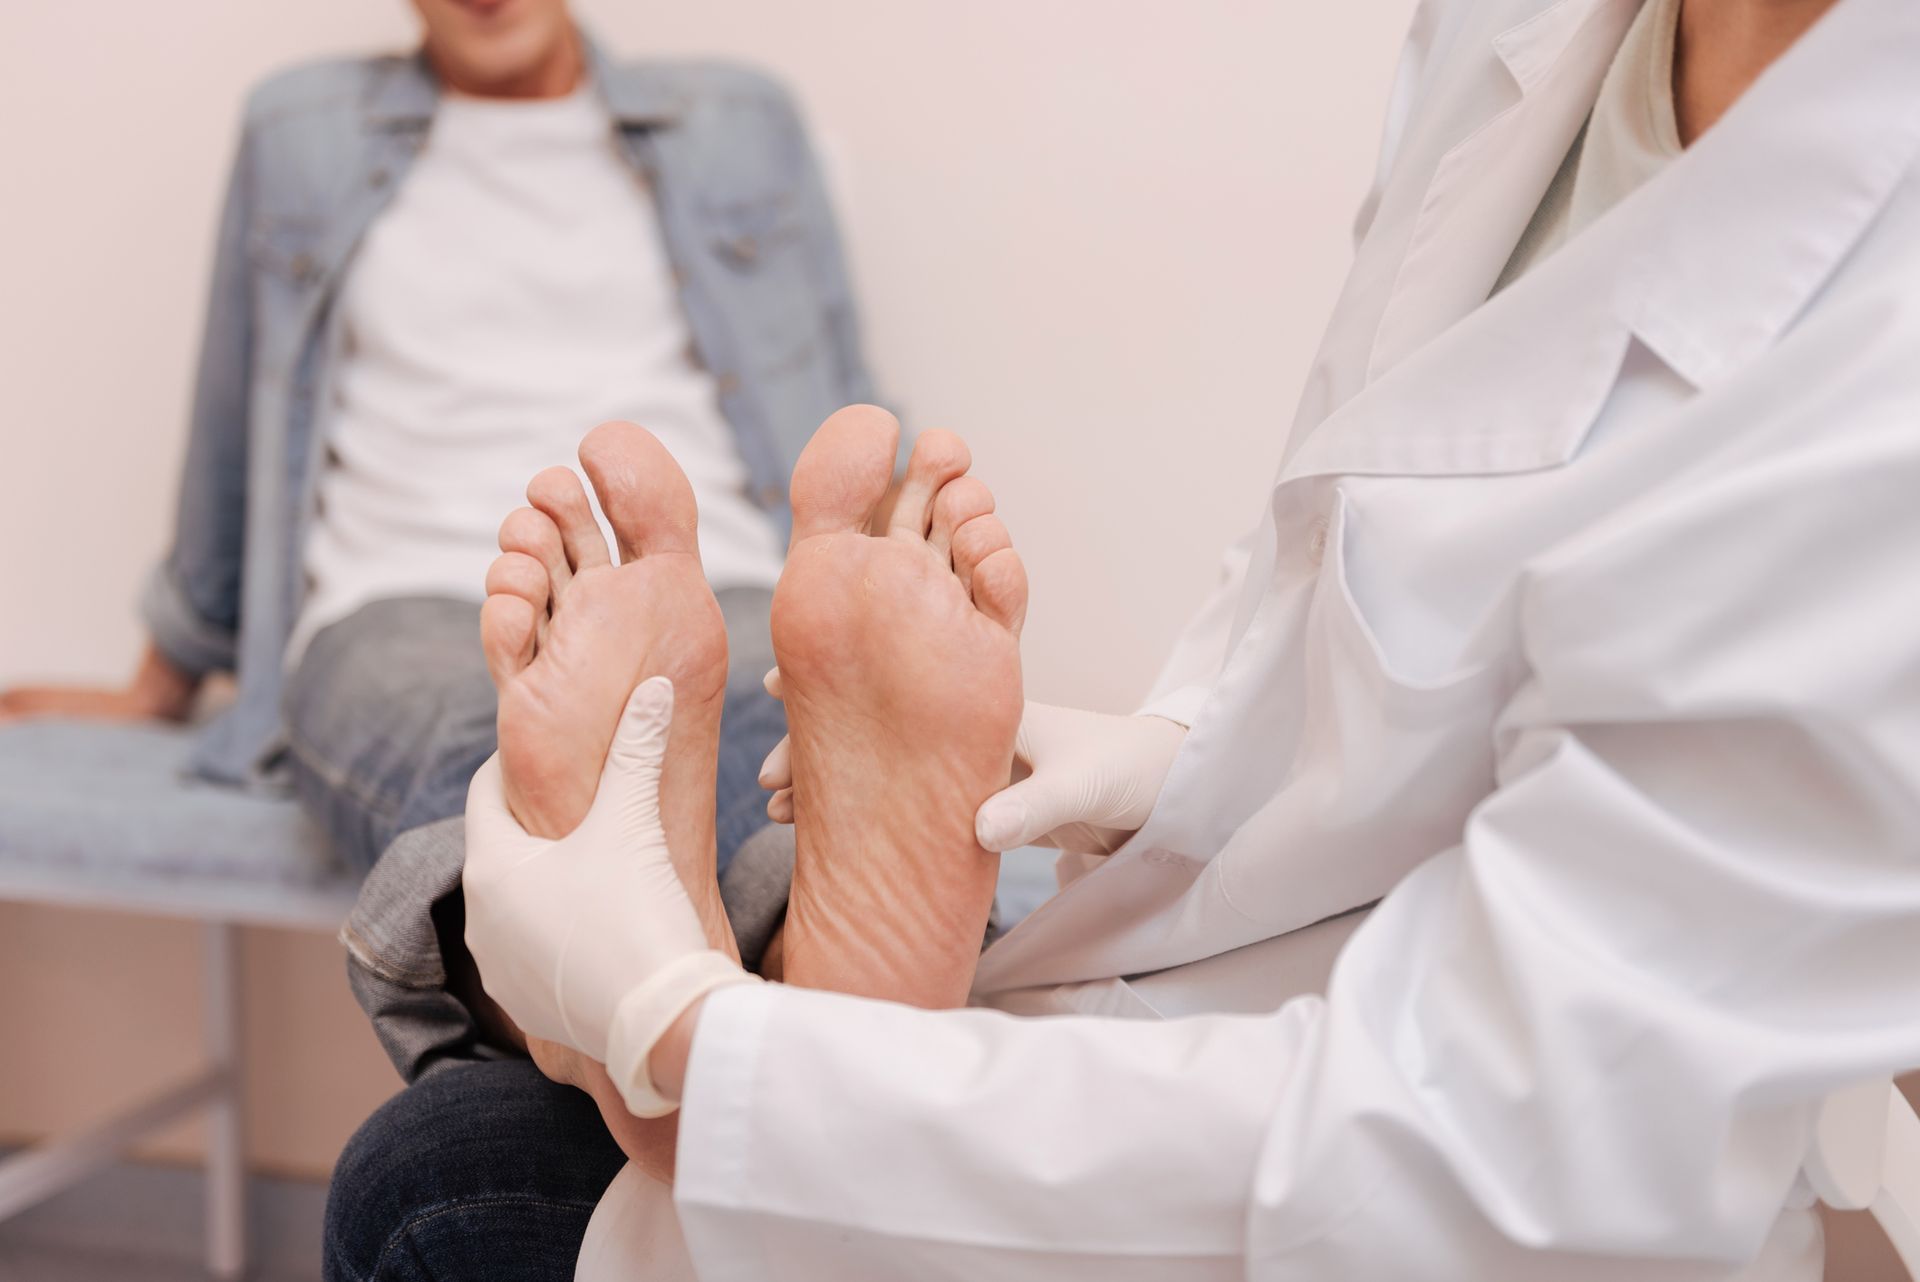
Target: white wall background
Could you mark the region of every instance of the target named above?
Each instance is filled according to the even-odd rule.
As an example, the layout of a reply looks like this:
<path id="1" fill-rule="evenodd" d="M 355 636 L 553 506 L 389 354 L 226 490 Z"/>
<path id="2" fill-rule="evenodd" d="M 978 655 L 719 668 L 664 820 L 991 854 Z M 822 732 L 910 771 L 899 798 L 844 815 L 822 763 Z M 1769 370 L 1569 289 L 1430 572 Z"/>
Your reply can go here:
<path id="1" fill-rule="evenodd" d="M 1035 593 L 1026 649 L 1030 695 L 1118 710 L 1139 697 L 1180 620 L 1208 585 L 1218 550 L 1256 516 L 1318 331 L 1347 263 L 1346 228 L 1369 171 L 1385 86 L 1412 0 L 1308 6 L 1295 0 L 858 0 L 596 1 L 580 7 L 608 45 L 627 53 L 720 55 L 763 63 L 787 78 L 848 163 L 843 218 L 879 378 L 914 421 L 966 434 L 1030 568 Z M 218 192 L 244 87 L 268 69 L 311 54 L 410 43 L 414 24 L 402 1 L 70 0 L 0 6 L 0 147 L 7 194 L 0 210 L 0 679 L 117 678 L 141 642 L 130 603 L 166 539 Z M 0 1137 L 28 1134 L 97 1113 L 193 1058 L 193 934 L 174 924 L 0 906 Z M 392 1081 L 347 995 L 332 941 L 267 932 L 249 940 L 249 1003 L 255 1014 L 255 1155 L 266 1166 L 317 1172 Z M 189 1134 L 159 1149 L 187 1152 Z"/>

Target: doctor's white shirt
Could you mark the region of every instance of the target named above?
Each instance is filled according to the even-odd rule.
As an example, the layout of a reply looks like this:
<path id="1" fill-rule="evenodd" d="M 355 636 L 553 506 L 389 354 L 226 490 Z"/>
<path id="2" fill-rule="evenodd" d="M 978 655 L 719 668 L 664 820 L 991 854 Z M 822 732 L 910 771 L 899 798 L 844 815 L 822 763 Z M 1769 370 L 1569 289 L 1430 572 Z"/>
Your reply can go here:
<path id="1" fill-rule="evenodd" d="M 1920 1064 L 1920 45 L 1920 3 L 1842 0 L 1697 143 L 1519 279 L 1488 297 L 1584 121 L 1639 6 L 1635 0 L 1430 0 L 1418 11 L 1350 275 L 1312 372 L 1270 500 L 1170 660 L 1149 708 L 1192 726 L 1148 825 L 1110 859 L 1063 861 L 1064 889 L 982 958 L 974 1010 L 933 1013 L 773 985 L 737 986 L 708 999 L 692 1054 L 673 1199 L 624 1175 L 608 1201 L 655 1255 L 628 1276 L 667 1276 L 674 1256 L 708 1282 L 889 1279 L 1813 1279 L 1820 1240 L 1802 1170 L 1818 1105 L 1832 1091 Z M 583 1277 L 620 1259 L 612 1229 L 590 1238 Z"/>

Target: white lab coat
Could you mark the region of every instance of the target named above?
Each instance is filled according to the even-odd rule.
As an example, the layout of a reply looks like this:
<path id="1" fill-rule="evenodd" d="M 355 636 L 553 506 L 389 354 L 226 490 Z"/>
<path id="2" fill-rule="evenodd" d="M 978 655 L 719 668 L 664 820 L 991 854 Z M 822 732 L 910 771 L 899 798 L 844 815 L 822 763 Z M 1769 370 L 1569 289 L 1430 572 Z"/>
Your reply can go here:
<path id="1" fill-rule="evenodd" d="M 676 1228 L 659 1189 L 622 1177 L 583 1256 L 583 1276 L 663 1277 L 682 1248 L 706 1282 L 897 1279 L 1693 1279 L 1818 1277 L 1820 1240 L 1800 1170 L 1817 1102 L 1836 1088 L 1920 1064 L 1920 2 L 1843 0 L 1681 159 L 1504 293 L 1486 296 L 1591 104 L 1637 0 L 1463 0 L 1423 5 L 1397 85 L 1380 179 L 1268 506 L 1168 665 L 1153 705 L 1193 726 L 1148 826 L 1111 859 L 1068 862 L 1064 890 L 982 958 L 978 998 L 1009 1010 L 1196 1016 L 1180 1019 L 1017 1019 L 993 1010 L 931 1013 L 771 985 L 734 988 L 709 999 L 696 1040 L 682 1122 Z M 1358 918 L 1304 928 L 1379 899 L 1324 983 L 1318 960 Z M 672 1240 L 649 1264 L 619 1245 Z"/>

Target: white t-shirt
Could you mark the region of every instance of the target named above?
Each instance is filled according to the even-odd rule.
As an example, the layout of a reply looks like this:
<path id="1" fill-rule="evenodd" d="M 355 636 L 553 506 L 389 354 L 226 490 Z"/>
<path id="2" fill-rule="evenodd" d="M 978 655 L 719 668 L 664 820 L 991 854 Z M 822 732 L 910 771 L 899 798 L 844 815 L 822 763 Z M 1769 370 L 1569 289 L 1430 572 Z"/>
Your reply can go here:
<path id="1" fill-rule="evenodd" d="M 288 654 L 292 662 L 318 630 L 374 600 L 410 594 L 479 598 L 502 518 L 524 500 L 526 482 L 544 466 L 576 463 L 578 440 L 603 419 L 630 419 L 654 431 L 685 470 L 697 498 L 703 562 L 714 586 L 772 586 L 783 556 L 776 525 L 746 494 L 747 474 L 717 400 L 715 381 L 695 358 L 649 191 L 619 154 L 611 119 L 590 86 L 564 99 L 516 102 L 449 96 L 442 100 L 424 148 L 390 206 L 369 230 L 341 292 L 341 349 L 327 393 L 326 446 L 304 561 L 308 588 Z"/>
<path id="2" fill-rule="evenodd" d="M 1672 83 L 1680 0 L 1646 0 L 1630 27 L 1604 79 L 1592 113 L 1548 189 L 1493 291 L 1499 292 L 1651 178 L 1681 153 Z"/>

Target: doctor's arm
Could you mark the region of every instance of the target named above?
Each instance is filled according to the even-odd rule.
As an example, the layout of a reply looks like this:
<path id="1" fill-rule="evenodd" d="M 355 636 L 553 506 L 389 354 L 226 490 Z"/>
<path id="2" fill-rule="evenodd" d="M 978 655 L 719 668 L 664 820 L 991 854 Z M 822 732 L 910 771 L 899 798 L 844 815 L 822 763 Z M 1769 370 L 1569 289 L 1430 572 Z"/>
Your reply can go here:
<path id="1" fill-rule="evenodd" d="M 1616 1277 L 1620 1258 L 1733 1266 L 1765 1250 L 1795 1186 L 1819 1102 L 1835 1089 L 1920 1063 L 1920 796 L 1920 619 L 1903 593 L 1919 528 L 1920 455 L 1905 410 L 1874 426 L 1804 433 L 1653 496 L 1533 566 L 1519 607 L 1530 675 L 1500 722 L 1498 784 L 1461 836 L 1399 885 L 1348 945 L 1325 998 L 1298 999 L 1275 1014 L 1150 1023 L 921 1011 L 771 985 L 713 993 L 688 1030 L 677 1202 L 702 1277 L 772 1279 L 968 1275 L 1010 1279 L 1243 1277 L 1251 1264 L 1288 1277 L 1511 1277 Z M 1817 1251 L 1787 1223 L 1771 1250 Z"/>

